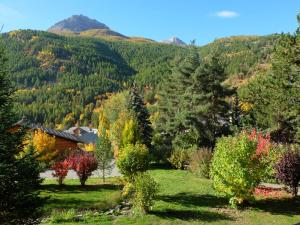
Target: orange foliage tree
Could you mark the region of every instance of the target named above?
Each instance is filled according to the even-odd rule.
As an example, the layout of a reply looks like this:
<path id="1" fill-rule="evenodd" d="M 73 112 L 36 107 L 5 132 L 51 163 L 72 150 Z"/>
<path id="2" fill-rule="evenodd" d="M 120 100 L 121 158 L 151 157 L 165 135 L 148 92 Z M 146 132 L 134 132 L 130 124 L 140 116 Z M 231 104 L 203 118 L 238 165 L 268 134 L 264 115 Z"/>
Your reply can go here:
<path id="1" fill-rule="evenodd" d="M 58 154 L 58 152 L 55 148 L 56 140 L 54 139 L 56 138 L 49 135 L 41 130 L 36 130 L 33 135 L 32 142 L 38 160 L 43 161 L 48 163 L 52 161 Z"/>

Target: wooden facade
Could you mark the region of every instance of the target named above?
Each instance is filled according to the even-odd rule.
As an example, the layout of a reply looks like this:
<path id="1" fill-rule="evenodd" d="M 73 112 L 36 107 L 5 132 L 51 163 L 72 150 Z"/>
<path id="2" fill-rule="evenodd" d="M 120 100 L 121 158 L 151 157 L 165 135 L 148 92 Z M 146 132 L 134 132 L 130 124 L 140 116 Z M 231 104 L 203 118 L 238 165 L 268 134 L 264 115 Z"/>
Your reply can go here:
<path id="1" fill-rule="evenodd" d="M 36 130 L 40 130 L 46 133 L 51 136 L 55 137 L 55 149 L 61 152 L 64 151 L 69 152 L 67 151 L 77 150 L 79 149 L 78 144 L 82 143 L 82 141 L 75 136 L 61 131 L 53 130 L 55 129 L 46 128 L 32 124 L 31 125 L 25 124 L 22 120 L 18 122 L 10 129 L 10 132 L 16 132 L 22 128 L 20 127 L 25 127 L 25 129 L 29 132 L 33 132 Z"/>
<path id="2" fill-rule="evenodd" d="M 78 142 L 73 141 L 71 140 L 67 140 L 69 139 L 59 137 L 55 137 L 56 142 L 55 143 L 55 149 L 59 150 L 60 151 L 67 150 L 78 149 Z"/>

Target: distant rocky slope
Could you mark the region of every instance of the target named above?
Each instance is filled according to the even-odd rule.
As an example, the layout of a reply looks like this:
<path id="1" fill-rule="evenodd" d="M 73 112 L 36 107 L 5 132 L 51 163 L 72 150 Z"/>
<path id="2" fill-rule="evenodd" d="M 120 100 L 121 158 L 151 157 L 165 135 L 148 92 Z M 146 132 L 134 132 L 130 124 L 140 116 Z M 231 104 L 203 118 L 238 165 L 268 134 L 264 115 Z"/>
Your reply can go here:
<path id="1" fill-rule="evenodd" d="M 51 32 L 65 31 L 76 32 L 80 32 L 92 29 L 104 29 L 109 30 L 110 28 L 104 24 L 94 19 L 89 19 L 91 18 L 81 15 L 74 15 L 57 23 L 52 26 L 47 30 Z"/>
<path id="2" fill-rule="evenodd" d="M 110 41 L 114 41 L 118 40 L 134 42 L 154 42 L 153 40 L 145 38 L 139 37 L 128 37 L 122 34 L 112 30 L 105 24 L 100 22 L 96 20 L 83 15 L 73 15 L 73 16 L 58 22 L 49 28 L 47 31 L 53 33 L 66 36 L 77 36 L 90 37 L 108 40 Z"/>
<path id="3" fill-rule="evenodd" d="M 186 46 L 186 43 L 182 41 L 182 40 L 177 37 L 171 37 L 170 39 L 162 41 L 162 43 L 169 44 L 171 44 L 181 46 Z"/>

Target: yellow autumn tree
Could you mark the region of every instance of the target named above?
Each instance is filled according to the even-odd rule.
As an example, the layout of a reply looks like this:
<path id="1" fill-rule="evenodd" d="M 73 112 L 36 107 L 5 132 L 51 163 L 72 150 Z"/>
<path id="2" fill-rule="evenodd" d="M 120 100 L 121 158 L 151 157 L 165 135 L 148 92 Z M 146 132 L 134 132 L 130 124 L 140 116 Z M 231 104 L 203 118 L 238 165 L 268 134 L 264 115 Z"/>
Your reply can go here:
<path id="1" fill-rule="evenodd" d="M 239 105 L 239 106 L 243 112 L 247 112 L 251 110 L 253 108 L 253 104 L 246 102 L 241 102 Z"/>
<path id="2" fill-rule="evenodd" d="M 38 160 L 46 162 L 50 162 L 57 156 L 59 152 L 55 149 L 56 141 L 55 137 L 53 137 L 49 135 L 41 130 L 36 130 L 33 135 L 32 142 Z"/>
<path id="3" fill-rule="evenodd" d="M 98 136 L 102 136 L 104 135 L 103 132 L 105 132 L 105 134 L 108 138 L 109 136 L 110 124 L 108 120 L 104 114 L 103 110 L 100 110 L 99 115 L 99 121 L 98 132 Z"/>
<path id="4" fill-rule="evenodd" d="M 112 144 L 112 145 L 114 152 L 114 156 L 117 157 L 121 146 L 122 137 L 122 133 L 126 122 L 130 119 L 130 116 L 128 112 L 126 111 L 121 111 L 118 118 L 111 126 L 110 133 L 110 137 Z"/>
<path id="5" fill-rule="evenodd" d="M 97 113 L 99 113 L 99 119 L 98 136 L 100 136 L 102 131 L 106 130 L 108 136 L 111 142 L 114 151 L 114 155 L 117 156 L 119 151 L 122 136 L 122 132 L 126 121 L 131 118 L 130 113 L 127 106 L 127 99 L 129 98 L 129 94 L 126 90 L 126 92 L 122 92 L 114 94 L 109 95 L 107 99 L 103 100 L 101 107 L 97 109 Z"/>
<path id="6" fill-rule="evenodd" d="M 55 56 L 53 52 L 50 50 L 43 50 L 39 52 L 38 51 L 37 58 L 39 62 L 40 60 L 40 67 L 44 69 L 51 69 L 54 65 L 55 60 Z"/>
<path id="7" fill-rule="evenodd" d="M 87 144 L 84 145 L 84 150 L 88 152 L 94 152 L 95 150 L 95 144 L 91 143 Z"/>

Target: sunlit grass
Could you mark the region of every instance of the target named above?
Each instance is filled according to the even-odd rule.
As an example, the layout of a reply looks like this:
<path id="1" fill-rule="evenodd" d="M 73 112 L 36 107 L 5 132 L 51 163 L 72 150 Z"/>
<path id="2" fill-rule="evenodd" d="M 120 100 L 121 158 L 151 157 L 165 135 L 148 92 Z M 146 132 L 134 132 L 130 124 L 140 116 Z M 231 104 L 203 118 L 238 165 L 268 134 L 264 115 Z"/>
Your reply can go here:
<path id="1" fill-rule="evenodd" d="M 138 225 L 159 224 L 165 225 L 182 224 L 209 224 L 224 225 L 228 224 L 243 225 L 263 225 L 267 224 L 278 225 L 288 225 L 300 223 L 300 204 L 299 200 L 285 199 L 277 199 L 259 200 L 253 205 L 239 211 L 232 209 L 228 206 L 227 199 L 217 196 L 214 191 L 210 180 L 200 179 L 187 171 L 183 171 L 164 169 L 152 169 L 151 174 L 160 185 L 160 190 L 156 199 L 155 204 L 150 214 L 142 216 L 138 215 L 125 216 L 113 218 L 104 214 L 95 212 L 108 207 L 112 206 L 120 200 L 120 187 L 116 178 L 111 180 L 106 184 L 102 184 L 100 180 L 96 179 L 90 179 L 85 187 L 80 187 L 78 180 L 67 180 L 66 185 L 62 187 L 58 187 L 53 180 L 45 182 L 42 193 L 43 196 L 52 196 L 52 200 L 49 199 L 45 208 L 53 212 L 52 219 L 54 219 L 46 224 L 122 224 L 134 224 Z M 73 215 L 73 210 L 81 210 L 80 217 Z M 71 210 L 72 211 L 59 214 L 54 210 Z"/>

